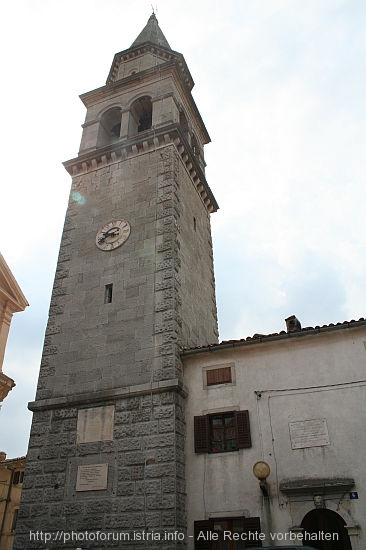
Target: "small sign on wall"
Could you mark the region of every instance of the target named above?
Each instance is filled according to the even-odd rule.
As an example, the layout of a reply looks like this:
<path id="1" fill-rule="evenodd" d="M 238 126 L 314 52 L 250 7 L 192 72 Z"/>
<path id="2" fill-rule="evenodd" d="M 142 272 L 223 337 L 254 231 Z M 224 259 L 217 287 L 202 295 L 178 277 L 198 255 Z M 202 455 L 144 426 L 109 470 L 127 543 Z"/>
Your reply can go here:
<path id="1" fill-rule="evenodd" d="M 330 444 L 329 435 L 326 420 L 324 419 L 309 419 L 309 420 L 290 422 L 289 425 L 290 437 L 292 449 L 297 449 L 321 446 L 325 446 Z"/>
<path id="2" fill-rule="evenodd" d="M 92 465 L 85 465 L 79 466 L 77 472 L 76 491 L 86 491 L 103 490 L 107 489 L 108 468 L 108 464 L 96 464 Z"/>
<path id="3" fill-rule="evenodd" d="M 109 405 L 107 406 L 103 406 L 84 409 L 80 409 L 78 412 L 77 429 L 77 443 L 81 444 L 85 443 L 110 440 L 113 440 L 114 412 L 114 405 Z"/>

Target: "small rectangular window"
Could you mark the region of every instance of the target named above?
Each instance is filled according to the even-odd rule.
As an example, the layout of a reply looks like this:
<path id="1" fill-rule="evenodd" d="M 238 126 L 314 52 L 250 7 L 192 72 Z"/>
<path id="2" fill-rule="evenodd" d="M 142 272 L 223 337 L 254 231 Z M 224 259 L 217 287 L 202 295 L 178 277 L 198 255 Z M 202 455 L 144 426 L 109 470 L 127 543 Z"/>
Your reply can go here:
<path id="1" fill-rule="evenodd" d="M 106 285 L 105 286 L 105 292 L 104 303 L 110 303 L 112 302 L 113 284 L 108 284 Z"/>
<path id="2" fill-rule="evenodd" d="M 222 368 L 211 369 L 206 371 L 207 381 L 207 386 L 219 384 L 230 383 L 232 382 L 231 367 L 224 367 Z"/>
<path id="3" fill-rule="evenodd" d="M 13 483 L 14 485 L 23 483 L 24 473 L 24 471 L 15 471 L 13 477 Z"/>

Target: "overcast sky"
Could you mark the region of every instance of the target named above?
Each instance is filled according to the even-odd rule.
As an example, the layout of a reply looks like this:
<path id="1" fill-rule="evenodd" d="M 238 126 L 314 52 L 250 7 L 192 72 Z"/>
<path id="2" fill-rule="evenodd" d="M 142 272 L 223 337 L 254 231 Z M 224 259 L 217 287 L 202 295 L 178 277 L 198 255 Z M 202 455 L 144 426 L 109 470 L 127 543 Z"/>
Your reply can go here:
<path id="1" fill-rule="evenodd" d="M 183 54 L 196 84 L 192 92 L 212 140 L 205 150 L 208 182 L 221 208 L 212 218 L 220 339 L 225 340 L 284 330 L 286 317 L 295 313 L 304 327 L 366 317 L 365 275 L 366 133 L 366 4 L 365 0 L 159 0 L 156 11 L 160 26 L 172 48 Z M 3 369 L 17 384 L 4 402 L 0 415 L 0 448 L 11 457 L 26 454 L 31 415 L 26 404 L 34 398 L 58 250 L 71 180 L 61 163 L 77 156 L 85 110 L 78 95 L 104 85 L 115 53 L 128 48 L 145 25 L 152 11 L 150 0 L 62 0 L 16 0 L 3 2 L 0 44 L 2 54 L 1 117 L 2 176 L 1 180 L 0 249 L 31 306 L 13 317 Z"/>

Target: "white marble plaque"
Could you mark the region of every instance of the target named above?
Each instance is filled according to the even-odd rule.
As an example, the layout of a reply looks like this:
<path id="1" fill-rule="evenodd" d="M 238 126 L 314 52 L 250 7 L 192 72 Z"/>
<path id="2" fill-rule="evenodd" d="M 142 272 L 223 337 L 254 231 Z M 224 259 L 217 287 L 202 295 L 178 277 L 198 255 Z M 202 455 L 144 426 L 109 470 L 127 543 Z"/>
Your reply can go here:
<path id="1" fill-rule="evenodd" d="M 290 422 L 289 425 L 290 436 L 292 449 L 297 449 L 329 445 L 330 443 L 326 419 L 313 419 L 311 420 L 307 420 L 294 422 Z"/>
<path id="2" fill-rule="evenodd" d="M 101 441 L 112 440 L 113 438 L 114 410 L 114 405 L 109 405 L 107 406 L 96 407 L 85 409 L 80 409 L 78 412 L 77 429 L 77 443 L 85 443 Z"/>
<path id="3" fill-rule="evenodd" d="M 107 489 L 108 465 L 107 463 L 103 464 L 87 465 L 78 466 L 77 475 L 76 487 L 76 491 L 86 491 L 103 490 Z"/>

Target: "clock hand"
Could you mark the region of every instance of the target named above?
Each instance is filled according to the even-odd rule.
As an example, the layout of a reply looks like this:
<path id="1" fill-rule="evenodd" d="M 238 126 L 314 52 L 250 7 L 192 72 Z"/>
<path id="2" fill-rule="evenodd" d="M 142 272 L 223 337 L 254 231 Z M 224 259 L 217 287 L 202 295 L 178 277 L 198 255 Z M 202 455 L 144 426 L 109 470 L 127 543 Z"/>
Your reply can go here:
<path id="1" fill-rule="evenodd" d="M 114 230 L 116 231 L 111 231 L 103 232 L 103 236 L 98 239 L 98 243 L 100 244 L 104 242 L 107 239 L 105 238 L 117 236 L 119 233 L 119 229 Z"/>

